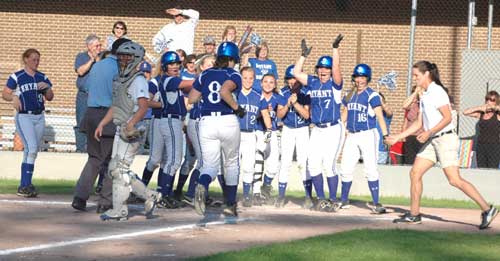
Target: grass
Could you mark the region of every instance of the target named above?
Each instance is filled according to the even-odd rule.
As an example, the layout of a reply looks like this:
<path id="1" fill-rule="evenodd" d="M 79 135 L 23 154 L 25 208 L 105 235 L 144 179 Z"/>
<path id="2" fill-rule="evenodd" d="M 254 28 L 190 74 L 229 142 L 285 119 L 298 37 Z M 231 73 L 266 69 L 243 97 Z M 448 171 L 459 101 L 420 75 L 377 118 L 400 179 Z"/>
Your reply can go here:
<path id="1" fill-rule="evenodd" d="M 408 230 L 375 230 L 363 229 L 320 236 L 284 243 L 279 243 L 266 246 L 254 247 L 246 250 L 229 252 L 193 259 L 194 260 L 304 260 L 498 260 L 500 256 L 500 235 L 493 235 L 471 234 L 451 232 L 428 232 Z"/>
<path id="2" fill-rule="evenodd" d="M 74 187 L 77 181 L 67 180 L 58 180 L 34 179 L 33 182 L 41 194 L 72 194 L 74 191 Z M 433 199 L 423 197 L 421 203 L 421 207 L 450 208 L 477 209 L 477 205 L 471 201 L 444 199 Z M 19 185 L 19 180 L 11 179 L 4 179 L 0 178 L 0 194 L 15 194 Z M 410 203 L 410 199 L 405 197 L 381 197 L 380 201 L 384 204 L 395 205 L 409 206 Z M 291 200 L 297 202 L 302 202 L 304 195 L 303 191 L 287 191 L 287 197 Z M 356 202 L 367 202 L 371 201 L 371 196 L 358 196 L 354 195 L 350 197 L 351 203 L 356 204 Z M 218 185 L 215 185 L 210 188 L 212 196 L 221 197 L 221 191 Z M 152 182 L 149 186 L 151 188 L 155 188 L 157 184 Z"/>

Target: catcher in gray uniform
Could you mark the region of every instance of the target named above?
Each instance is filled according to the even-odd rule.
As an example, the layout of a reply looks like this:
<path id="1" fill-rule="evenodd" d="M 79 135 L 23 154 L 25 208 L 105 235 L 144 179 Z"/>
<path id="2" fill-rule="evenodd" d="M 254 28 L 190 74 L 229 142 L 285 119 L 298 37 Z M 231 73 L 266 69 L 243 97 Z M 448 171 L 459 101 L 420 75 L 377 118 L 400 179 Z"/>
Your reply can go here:
<path id="1" fill-rule="evenodd" d="M 142 46 L 134 42 L 128 42 L 121 45 L 117 50 L 118 64 L 120 69 L 119 76 L 113 81 L 113 101 L 112 106 L 95 131 L 95 138 L 98 140 L 102 133 L 103 126 L 112 120 L 115 125 L 118 126 L 114 141 L 112 153 L 112 158 L 109 164 L 109 173 L 113 180 L 113 208 L 107 211 L 99 217 L 103 220 L 126 220 L 128 216 L 128 209 L 126 201 L 131 191 L 136 196 L 145 200 L 145 213 L 148 218 L 151 216 L 158 200 L 161 199 L 161 193 L 147 189 L 138 176 L 130 170 L 130 166 L 134 158 L 138 151 L 142 137 L 145 133 L 145 126 L 140 124 L 148 108 L 148 104 L 149 94 L 147 81 L 143 74 L 137 69 L 139 64 L 142 62 L 145 52 Z"/>

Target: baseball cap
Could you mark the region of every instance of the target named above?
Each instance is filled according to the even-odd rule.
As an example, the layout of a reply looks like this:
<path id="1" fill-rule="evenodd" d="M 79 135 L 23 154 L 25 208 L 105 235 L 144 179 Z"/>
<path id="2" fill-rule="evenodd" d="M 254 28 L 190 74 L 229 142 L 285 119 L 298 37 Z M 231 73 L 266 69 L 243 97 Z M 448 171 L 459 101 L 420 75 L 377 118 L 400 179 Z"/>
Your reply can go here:
<path id="1" fill-rule="evenodd" d="M 203 45 L 211 44 L 215 45 L 216 43 L 215 38 L 212 36 L 206 36 L 203 40 Z"/>
<path id="2" fill-rule="evenodd" d="M 146 72 L 151 73 L 152 69 L 151 65 L 147 62 L 143 62 L 140 66 L 139 70 L 143 72 Z"/>

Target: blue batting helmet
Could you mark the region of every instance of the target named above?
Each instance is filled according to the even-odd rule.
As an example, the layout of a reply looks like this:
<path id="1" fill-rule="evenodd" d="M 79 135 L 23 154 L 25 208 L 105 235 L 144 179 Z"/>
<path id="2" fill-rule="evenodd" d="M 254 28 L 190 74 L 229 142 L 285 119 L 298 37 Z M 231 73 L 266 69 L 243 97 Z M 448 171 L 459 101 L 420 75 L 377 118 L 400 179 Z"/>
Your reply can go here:
<path id="1" fill-rule="evenodd" d="M 287 67 L 285 73 L 285 79 L 290 79 L 295 77 L 293 73 L 294 67 L 294 65 L 291 65 Z"/>
<path id="2" fill-rule="evenodd" d="M 239 61 L 239 50 L 236 44 L 235 44 L 231 42 L 224 42 L 220 44 L 217 51 L 217 57 L 222 57 L 224 56 L 232 58 L 237 64 Z"/>
<path id="3" fill-rule="evenodd" d="M 179 55 L 177 53 L 173 51 L 168 51 L 163 54 L 161 58 L 161 66 L 164 71 L 166 71 L 166 68 L 168 64 L 175 63 L 181 63 Z"/>
<path id="4" fill-rule="evenodd" d="M 318 68 L 321 67 L 332 69 L 333 65 L 333 58 L 330 56 L 321 56 L 318 60 L 316 66 L 314 67 Z"/>
<path id="5" fill-rule="evenodd" d="M 354 67 L 354 68 L 352 76 L 352 79 L 353 81 L 355 77 L 363 76 L 368 78 L 366 79 L 369 81 L 371 81 L 371 74 L 372 74 L 370 66 L 369 66 L 366 64 L 359 64 Z"/>

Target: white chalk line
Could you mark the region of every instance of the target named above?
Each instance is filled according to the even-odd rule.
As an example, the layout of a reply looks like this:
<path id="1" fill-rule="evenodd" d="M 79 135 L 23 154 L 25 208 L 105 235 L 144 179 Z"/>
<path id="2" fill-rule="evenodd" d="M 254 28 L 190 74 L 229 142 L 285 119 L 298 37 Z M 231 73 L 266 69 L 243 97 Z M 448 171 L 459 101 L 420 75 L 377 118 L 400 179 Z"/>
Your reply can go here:
<path id="1" fill-rule="evenodd" d="M 179 230 L 192 229 L 202 226 L 214 226 L 228 224 L 224 221 L 215 221 L 199 224 L 189 224 L 170 227 L 170 226 L 162 228 L 143 231 L 126 233 L 119 234 L 106 236 L 93 237 L 82 239 L 50 243 L 27 247 L 8 249 L 0 250 L 0 256 L 4 256 L 18 253 L 22 253 L 43 250 L 62 247 L 80 244 L 92 243 L 95 242 L 111 240 L 119 240 L 128 238 L 137 237 L 161 233 L 167 232 L 171 232 Z M 236 222 L 244 222 L 250 219 L 237 219 Z"/>

